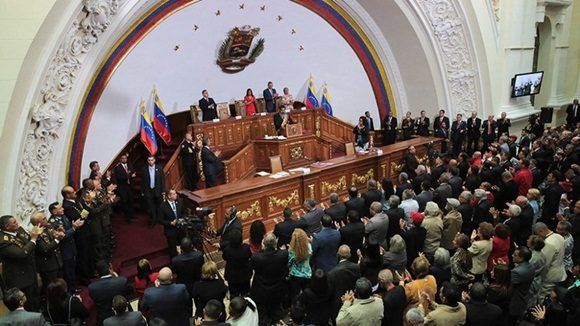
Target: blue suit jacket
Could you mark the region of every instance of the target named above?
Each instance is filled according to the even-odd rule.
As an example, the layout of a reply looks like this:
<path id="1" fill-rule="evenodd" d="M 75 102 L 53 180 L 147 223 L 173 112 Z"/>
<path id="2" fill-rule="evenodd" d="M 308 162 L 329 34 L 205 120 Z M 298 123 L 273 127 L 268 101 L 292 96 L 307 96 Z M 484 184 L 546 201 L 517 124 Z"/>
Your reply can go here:
<path id="1" fill-rule="evenodd" d="M 142 308 L 149 311 L 149 318 L 153 318 L 158 317 L 166 321 L 168 325 L 177 326 L 190 326 L 189 322 L 188 305 L 191 306 L 191 301 L 185 285 L 183 284 L 170 284 L 168 285 L 161 285 L 157 287 L 148 288 L 145 292 L 141 305 Z"/>
<path id="2" fill-rule="evenodd" d="M 274 112 L 275 107 L 275 103 L 274 103 L 272 94 L 277 94 L 276 89 L 272 88 L 272 92 L 271 93 L 267 87 L 263 92 L 263 97 L 265 101 L 266 110 L 269 112 Z"/>
<path id="3" fill-rule="evenodd" d="M 324 228 L 319 232 L 314 235 L 312 245 L 312 259 L 315 270 L 319 268 L 327 272 L 337 265 L 337 258 L 336 254 L 341 240 L 341 236 L 339 231 L 331 228 Z"/>

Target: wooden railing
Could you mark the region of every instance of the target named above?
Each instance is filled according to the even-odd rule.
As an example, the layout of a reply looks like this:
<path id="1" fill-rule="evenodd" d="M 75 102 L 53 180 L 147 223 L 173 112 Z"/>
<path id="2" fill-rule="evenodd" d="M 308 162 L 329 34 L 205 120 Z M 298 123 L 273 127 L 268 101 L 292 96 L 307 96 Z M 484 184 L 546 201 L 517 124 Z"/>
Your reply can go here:
<path id="1" fill-rule="evenodd" d="M 184 177 L 184 172 L 182 164 L 180 157 L 180 147 L 179 145 L 165 165 L 163 169 L 166 184 L 169 189 L 181 190 L 181 189 L 185 188 Z"/>
<path id="2" fill-rule="evenodd" d="M 354 125 L 351 124 L 329 115 L 323 110 L 320 109 L 315 111 L 316 117 L 316 130 L 320 132 L 319 136 L 336 148 L 344 152 L 345 150 L 345 143 L 354 142 L 354 136 L 353 131 Z"/>
<path id="3" fill-rule="evenodd" d="M 229 183 L 244 179 L 248 177 L 252 176 L 256 173 L 255 158 L 255 153 L 254 144 L 255 143 L 251 142 L 246 144 L 242 149 L 229 159 L 223 160 L 224 168 L 224 173 L 225 183 Z"/>

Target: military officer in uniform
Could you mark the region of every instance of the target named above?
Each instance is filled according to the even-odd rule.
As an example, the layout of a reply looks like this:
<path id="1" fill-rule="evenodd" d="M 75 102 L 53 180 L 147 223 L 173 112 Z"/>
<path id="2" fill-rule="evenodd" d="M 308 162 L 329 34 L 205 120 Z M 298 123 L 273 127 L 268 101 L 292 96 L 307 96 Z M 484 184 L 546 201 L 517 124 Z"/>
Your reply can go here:
<path id="1" fill-rule="evenodd" d="M 192 134 L 190 133 L 186 133 L 185 138 L 180 147 L 180 152 L 182 160 L 182 166 L 185 172 L 186 183 L 187 189 L 192 190 L 197 189 L 197 185 L 199 181 L 199 175 L 197 171 L 197 160 L 199 152 L 199 148 L 194 144 Z"/>
<path id="2" fill-rule="evenodd" d="M 67 284 L 69 291 L 73 291 L 76 286 L 76 275 L 75 271 L 76 263 L 76 256 L 77 252 L 74 235 L 76 231 L 84 225 L 84 219 L 78 219 L 73 222 L 65 215 L 63 206 L 59 202 L 55 202 L 49 205 L 49 211 L 51 214 L 49 221 L 53 229 L 59 230 L 63 231 L 65 235 L 63 239 L 59 241 L 59 245 L 63 262 L 63 277 Z"/>
<path id="3" fill-rule="evenodd" d="M 18 288 L 24 293 L 28 299 L 25 305 L 25 309 L 29 311 L 38 311 L 39 307 L 39 296 L 35 264 L 34 259 L 36 243 L 39 237 L 43 232 L 45 228 L 36 226 L 28 233 L 21 227 L 15 217 L 8 215 L 0 217 L 0 259 L 3 263 L 3 277 L 5 282 L 6 288 Z"/>
<path id="4" fill-rule="evenodd" d="M 35 253 L 36 259 L 36 267 L 41 277 L 43 293 L 48 284 L 60 277 L 62 277 L 62 271 L 63 263 L 61 254 L 59 244 L 65 237 L 64 231 L 60 230 L 56 230 L 50 225 L 46 216 L 43 212 L 36 212 L 31 215 L 30 222 L 33 226 L 42 227 L 44 230 L 37 240 Z"/>

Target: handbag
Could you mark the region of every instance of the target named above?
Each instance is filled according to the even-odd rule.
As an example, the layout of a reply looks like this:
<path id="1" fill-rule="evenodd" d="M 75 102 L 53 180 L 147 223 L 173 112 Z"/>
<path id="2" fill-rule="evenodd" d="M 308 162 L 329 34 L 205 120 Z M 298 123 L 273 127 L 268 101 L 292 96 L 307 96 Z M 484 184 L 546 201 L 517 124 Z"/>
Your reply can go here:
<path id="1" fill-rule="evenodd" d="M 51 325 L 56 326 L 80 326 L 85 325 L 85 323 L 82 319 L 78 318 L 71 318 L 71 314 L 72 302 L 73 296 L 70 296 L 68 304 L 68 314 L 67 323 L 65 324 L 55 324 L 51 315 L 48 300 L 47 303 L 47 313 L 49 317 Z"/>

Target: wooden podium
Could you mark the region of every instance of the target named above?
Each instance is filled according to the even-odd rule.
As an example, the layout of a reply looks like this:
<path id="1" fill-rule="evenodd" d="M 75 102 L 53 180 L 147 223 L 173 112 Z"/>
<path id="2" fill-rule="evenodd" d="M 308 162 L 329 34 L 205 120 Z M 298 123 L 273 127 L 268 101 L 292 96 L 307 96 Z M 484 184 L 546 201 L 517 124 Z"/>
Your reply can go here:
<path id="1" fill-rule="evenodd" d="M 283 133 L 286 138 L 291 138 L 301 136 L 303 135 L 303 131 L 302 124 L 300 123 L 296 123 L 294 124 L 290 124 L 286 125 L 286 128 L 285 128 Z"/>

